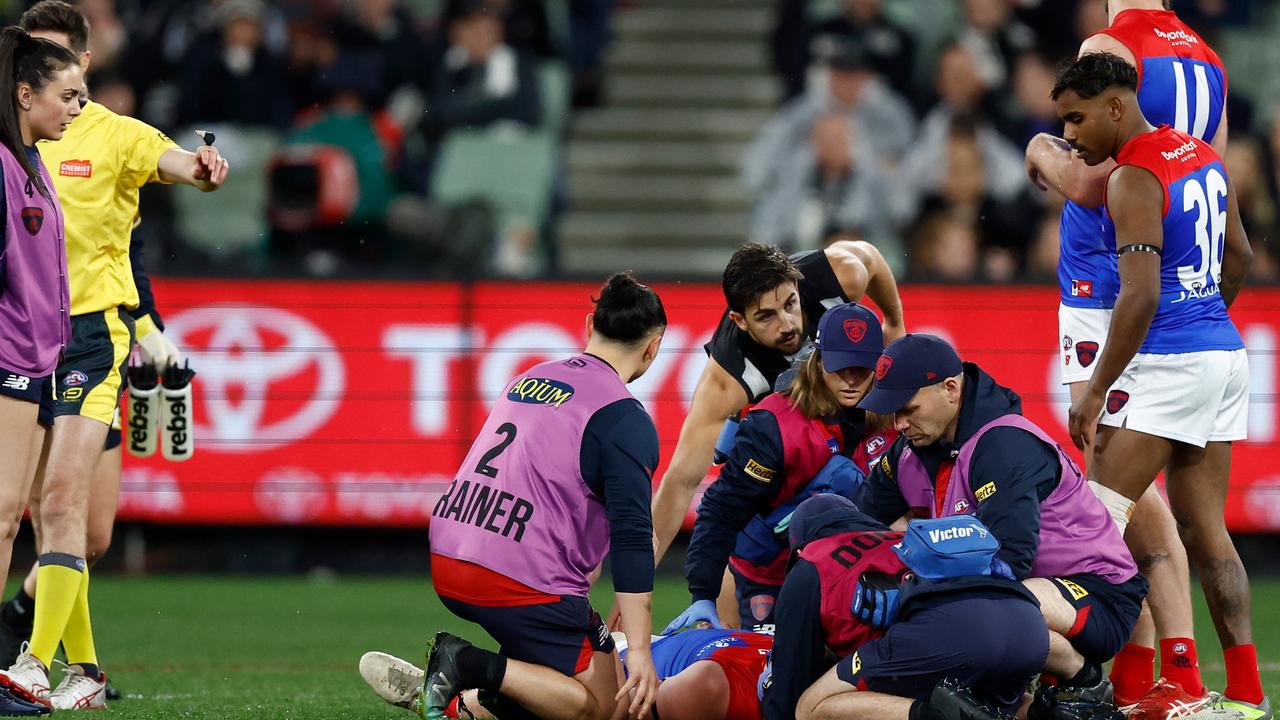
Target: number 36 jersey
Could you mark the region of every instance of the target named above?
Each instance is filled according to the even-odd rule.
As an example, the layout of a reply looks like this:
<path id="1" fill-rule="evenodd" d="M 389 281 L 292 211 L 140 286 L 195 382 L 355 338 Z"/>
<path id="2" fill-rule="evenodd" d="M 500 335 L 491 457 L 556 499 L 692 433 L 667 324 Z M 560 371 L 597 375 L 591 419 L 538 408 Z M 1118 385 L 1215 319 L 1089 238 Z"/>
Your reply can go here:
<path id="1" fill-rule="evenodd" d="M 1125 145 L 1115 159 L 1119 166 L 1131 165 L 1148 170 L 1158 179 L 1164 191 L 1160 304 L 1139 353 L 1176 354 L 1216 350 L 1236 350 L 1244 347 L 1241 337 L 1229 317 L 1219 289 L 1227 219 L 1228 191 L 1226 171 L 1220 158 L 1208 144 L 1164 124 L 1155 131 L 1138 136 Z"/>
<path id="2" fill-rule="evenodd" d="M 1226 101 L 1228 80 L 1220 57 L 1172 11 L 1131 9 L 1119 13 L 1110 27 L 1100 31 L 1125 46 L 1133 55 L 1138 73 L 1138 102 L 1143 115 L 1154 125 L 1167 124 L 1180 131 L 1211 143 L 1219 130 Z M 1087 208 L 1067 201 L 1061 217 L 1061 260 L 1059 266 L 1061 302 L 1068 307 L 1111 308 L 1119 289 L 1117 274 L 1114 229 L 1100 209 Z"/>

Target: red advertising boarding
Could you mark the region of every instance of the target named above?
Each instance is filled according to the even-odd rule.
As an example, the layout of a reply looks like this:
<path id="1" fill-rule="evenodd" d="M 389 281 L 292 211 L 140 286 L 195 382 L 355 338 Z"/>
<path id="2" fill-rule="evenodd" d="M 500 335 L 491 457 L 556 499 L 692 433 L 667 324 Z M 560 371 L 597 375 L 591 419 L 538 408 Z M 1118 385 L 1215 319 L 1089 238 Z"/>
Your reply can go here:
<path id="1" fill-rule="evenodd" d="M 195 457 L 180 463 L 126 456 L 120 516 L 126 519 L 194 523 L 424 526 L 438 493 L 450 482 L 489 406 L 506 381 L 534 363 L 580 350 L 585 338 L 584 322 L 595 286 L 588 283 L 407 283 L 248 281 L 156 281 L 168 331 L 195 368 Z M 908 329 L 941 335 L 1023 397 L 1025 413 L 1066 444 L 1066 395 L 1058 380 L 1057 294 L 1051 287 L 903 287 Z M 1280 531 L 1280 468 L 1276 464 L 1280 419 L 1275 401 L 1277 339 L 1280 334 L 1280 289 L 1246 289 L 1231 313 L 1249 345 L 1251 369 L 1250 441 L 1235 445 L 1227 518 L 1235 531 Z M 723 309 L 719 287 L 714 284 L 658 284 L 671 322 L 660 357 L 632 389 L 656 418 L 665 462 L 670 457 L 705 358 L 702 349 Z"/>

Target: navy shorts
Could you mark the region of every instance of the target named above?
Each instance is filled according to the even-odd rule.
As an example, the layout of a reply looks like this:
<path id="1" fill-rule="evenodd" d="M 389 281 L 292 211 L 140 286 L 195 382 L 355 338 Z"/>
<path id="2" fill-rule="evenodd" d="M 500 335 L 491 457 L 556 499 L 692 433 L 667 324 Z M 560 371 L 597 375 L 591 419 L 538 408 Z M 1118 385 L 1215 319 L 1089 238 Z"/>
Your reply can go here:
<path id="1" fill-rule="evenodd" d="M 1049 631 L 1037 604 L 1000 591 L 978 591 L 932 598 L 921 598 L 883 637 L 870 642 L 836 664 L 838 678 L 861 689 L 921 700 L 927 699 L 938 682 L 949 677 L 961 681 L 982 698 L 1010 711 L 1017 707 L 1031 679 L 1042 671 L 1049 649 Z"/>
<path id="2" fill-rule="evenodd" d="M 758 583 L 744 576 L 731 566 L 729 569 L 735 581 L 735 593 L 738 603 L 741 628 L 760 632 L 772 631 L 775 624 L 774 606 L 781 590 L 780 586 Z"/>
<path id="3" fill-rule="evenodd" d="M 55 400 L 53 392 L 53 374 L 42 377 L 34 377 L 0 368 L 0 395 L 11 397 L 33 403 L 38 404 L 37 422 L 46 429 L 53 427 Z"/>
<path id="4" fill-rule="evenodd" d="M 615 646 L 607 626 L 585 598 L 562 596 L 558 602 L 506 607 L 489 607 L 475 605 L 440 596 L 442 603 L 455 615 L 479 625 L 500 644 L 500 654 L 506 658 L 549 667 L 571 677 L 588 669 L 593 652 L 613 652 Z"/>
<path id="5" fill-rule="evenodd" d="M 1128 641 L 1138 618 L 1143 600 L 1148 592 L 1148 582 L 1140 573 L 1124 583 L 1113 584 L 1096 575 L 1076 575 L 1051 579 L 1064 598 L 1076 608 L 1077 618 L 1066 636 L 1076 650 L 1089 661 L 1101 664 L 1111 660 Z"/>
<path id="6" fill-rule="evenodd" d="M 104 451 L 108 451 L 113 450 L 122 445 L 121 414 L 119 407 L 117 407 L 113 421 L 108 431 L 104 446 Z"/>

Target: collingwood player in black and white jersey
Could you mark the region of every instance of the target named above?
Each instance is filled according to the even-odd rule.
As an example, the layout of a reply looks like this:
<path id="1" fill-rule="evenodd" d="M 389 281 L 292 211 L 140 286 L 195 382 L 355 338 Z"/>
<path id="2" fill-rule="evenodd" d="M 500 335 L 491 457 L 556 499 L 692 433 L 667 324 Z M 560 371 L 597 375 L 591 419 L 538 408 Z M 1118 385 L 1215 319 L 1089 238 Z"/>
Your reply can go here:
<path id="1" fill-rule="evenodd" d="M 751 243 L 735 252 L 724 271 L 723 288 L 728 307 L 711 341 L 704 347 L 709 357 L 698 383 L 669 468 L 663 476 L 653 502 L 656 560 L 660 560 L 677 532 L 698 486 L 711 466 L 718 437 L 725 422 L 770 393 L 778 376 L 790 366 L 792 357 L 802 349 L 825 309 L 841 303 L 862 301 L 865 295 L 884 313 L 883 335 L 886 343 L 905 334 L 901 304 L 893 274 L 878 250 L 867 242 L 846 240 L 834 243 L 825 249 L 800 253 L 790 257 L 775 247 Z"/>

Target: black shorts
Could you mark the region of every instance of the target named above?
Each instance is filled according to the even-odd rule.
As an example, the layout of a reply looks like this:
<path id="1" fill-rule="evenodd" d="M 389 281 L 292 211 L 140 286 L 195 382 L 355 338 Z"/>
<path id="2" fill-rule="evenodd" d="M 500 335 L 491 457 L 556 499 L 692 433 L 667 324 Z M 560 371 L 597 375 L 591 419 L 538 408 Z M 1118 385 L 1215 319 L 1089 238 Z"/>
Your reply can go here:
<path id="1" fill-rule="evenodd" d="M 52 427 L 54 415 L 53 376 L 34 377 L 0 368 L 0 395 L 11 397 L 33 403 L 38 404 L 37 422 L 46 429 Z"/>
<path id="2" fill-rule="evenodd" d="M 55 410 L 56 416 L 77 415 L 93 418 L 110 426 L 123 391 L 126 366 L 134 338 L 134 321 L 124 309 L 113 309 L 108 311 L 82 314 L 71 317 L 71 340 L 56 371 L 57 404 Z"/>
<path id="3" fill-rule="evenodd" d="M 112 423 L 108 431 L 104 446 L 104 451 L 110 451 L 122 445 L 121 413 L 118 407 L 117 408 Z"/>
<path id="4" fill-rule="evenodd" d="M 977 591 L 961 595 L 922 599 L 882 637 L 870 642 L 836 664 L 838 678 L 861 689 L 921 700 L 927 699 L 938 682 L 949 677 L 961 681 L 982 698 L 1010 711 L 1017 707 L 1031 679 L 1042 671 L 1049 649 L 1049 631 L 1038 606 L 1028 600 L 997 591 Z"/>
<path id="5" fill-rule="evenodd" d="M 1101 664 L 1111 660 L 1129 639 L 1140 613 L 1142 603 L 1148 591 L 1148 583 L 1140 573 L 1124 583 L 1113 584 L 1096 575 L 1084 574 L 1051 579 L 1063 597 L 1076 608 L 1076 621 L 1066 635 L 1074 648 L 1089 661 Z"/>
<path id="6" fill-rule="evenodd" d="M 593 610 L 586 598 L 562 596 L 557 602 L 508 607 L 488 607 L 469 604 L 441 596 L 442 604 L 457 616 L 479 625 L 500 644 L 500 653 L 507 658 L 549 667 L 571 677 L 585 671 L 589 666 L 593 652 L 613 652 L 615 646 L 609 631 L 599 614 Z"/>
<path id="7" fill-rule="evenodd" d="M 759 632 L 771 632 L 775 624 L 774 609 L 781 587 L 756 582 L 744 576 L 731 566 L 729 569 L 735 581 L 735 593 L 738 603 L 741 628 Z"/>

